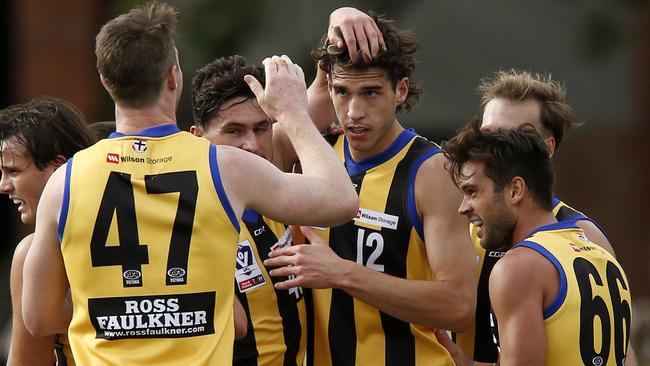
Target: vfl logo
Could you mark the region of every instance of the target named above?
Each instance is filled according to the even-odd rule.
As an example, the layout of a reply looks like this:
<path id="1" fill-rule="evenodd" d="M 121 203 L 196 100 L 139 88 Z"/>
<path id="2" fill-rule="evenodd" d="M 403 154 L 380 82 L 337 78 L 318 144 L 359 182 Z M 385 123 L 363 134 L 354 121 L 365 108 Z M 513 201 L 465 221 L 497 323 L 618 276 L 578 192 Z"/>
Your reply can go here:
<path id="1" fill-rule="evenodd" d="M 137 270 L 133 270 L 132 268 L 132 270 L 128 270 L 123 273 L 123 277 L 128 280 L 136 280 L 140 278 L 141 276 L 141 272 Z"/>
<path id="2" fill-rule="evenodd" d="M 142 153 L 146 151 L 147 149 L 147 141 L 145 140 L 140 140 L 138 139 L 133 141 L 132 148 L 135 152 L 140 153 Z"/>
<path id="3" fill-rule="evenodd" d="M 119 154 L 112 153 L 108 153 L 106 157 L 106 162 L 108 163 L 119 164 L 120 157 Z"/>
<path id="4" fill-rule="evenodd" d="M 173 268 L 169 269 L 167 273 L 169 277 L 174 278 L 183 277 L 185 274 L 186 273 L 184 269 L 176 267 L 177 268 Z"/>

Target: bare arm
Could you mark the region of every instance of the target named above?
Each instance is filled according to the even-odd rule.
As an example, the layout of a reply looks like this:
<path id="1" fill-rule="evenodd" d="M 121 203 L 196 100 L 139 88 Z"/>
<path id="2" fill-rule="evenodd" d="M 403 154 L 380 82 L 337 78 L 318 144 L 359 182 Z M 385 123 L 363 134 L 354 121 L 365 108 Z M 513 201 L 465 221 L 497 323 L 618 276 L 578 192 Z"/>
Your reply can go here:
<path id="1" fill-rule="evenodd" d="M 12 324 L 11 347 L 9 353 L 8 364 L 11 365 L 37 366 L 44 365 L 53 365 L 55 361 L 54 345 L 56 336 L 50 335 L 42 337 L 33 336 L 26 328 L 23 320 L 22 309 L 22 300 L 23 270 L 25 258 L 33 240 L 33 233 L 23 239 L 16 248 L 12 262 L 11 273 L 11 286 L 12 308 L 13 312 L 12 319 Z"/>
<path id="2" fill-rule="evenodd" d="M 314 225 L 318 224 L 335 225 L 345 222 L 355 215 L 358 208 L 358 198 L 345 169 L 329 145 L 315 128 L 307 112 L 307 100 L 304 76 L 300 67 L 292 63 L 287 56 L 283 56 L 281 63 L 278 58 L 265 60 L 266 90 L 251 76 L 245 77 L 260 104 L 268 116 L 282 124 L 304 166 L 302 175 L 282 172 L 266 160 L 235 148 L 219 147 L 218 162 L 226 192 L 237 199 L 231 201 L 236 214 L 240 215 L 245 207 L 254 209 L 266 216 L 283 223 Z"/>
<path id="3" fill-rule="evenodd" d="M 69 286 L 66 275 L 59 241 L 57 235 L 57 221 L 62 201 L 66 164 L 56 170 L 50 178 L 43 192 L 37 209 L 36 228 L 32 245 L 26 257 L 23 273 L 23 278 L 22 311 L 25 324 L 32 334 L 40 336 L 66 332 L 71 316 L 70 311 L 52 311 L 56 309 L 69 309 L 66 299 Z"/>
<path id="4" fill-rule="evenodd" d="M 383 311 L 404 321 L 433 327 L 460 331 L 466 326 L 472 315 L 475 305 L 475 283 L 473 253 L 465 223 L 456 212 L 460 199 L 460 194 L 442 168 L 442 162 L 437 157 L 428 160 L 421 168 L 416 179 L 416 199 L 423 219 L 426 245 L 430 264 L 435 280 L 409 280 L 388 275 L 336 256 L 324 242 L 309 230 L 303 230 L 310 242 L 324 245 L 298 245 L 274 251 L 271 258 L 264 263 L 268 266 L 279 266 L 294 265 L 271 271 L 274 276 L 297 275 L 295 279 L 276 284 L 278 288 L 288 288 L 296 286 L 323 288 L 340 288 L 357 298 Z M 424 193 L 425 188 L 437 194 Z"/>
<path id="5" fill-rule="evenodd" d="M 545 299 L 544 290 L 544 281 L 553 282 L 548 279 L 555 279 L 555 285 L 559 290 L 559 276 L 551 263 L 539 255 L 526 248 L 516 248 L 509 251 L 495 266 L 491 274 L 489 286 L 493 309 L 498 323 L 500 347 L 500 365 L 504 366 L 517 365 L 545 365 L 546 337 L 543 313 Z"/>
<path id="6" fill-rule="evenodd" d="M 235 334 L 235 339 L 239 340 L 245 337 L 247 333 L 248 327 L 248 319 L 244 309 L 242 305 L 237 296 L 235 296 L 234 301 L 234 305 L 233 313 L 234 311 Z"/>

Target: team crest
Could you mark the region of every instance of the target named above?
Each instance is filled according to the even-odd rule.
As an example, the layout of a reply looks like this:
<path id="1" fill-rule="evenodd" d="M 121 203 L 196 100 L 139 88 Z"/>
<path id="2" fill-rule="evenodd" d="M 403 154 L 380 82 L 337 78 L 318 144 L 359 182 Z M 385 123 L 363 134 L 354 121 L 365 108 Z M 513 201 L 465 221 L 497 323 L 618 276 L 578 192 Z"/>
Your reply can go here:
<path id="1" fill-rule="evenodd" d="M 148 141 L 144 140 L 137 139 L 133 141 L 132 147 L 135 152 L 140 153 L 144 153 L 147 149 L 147 142 Z"/>

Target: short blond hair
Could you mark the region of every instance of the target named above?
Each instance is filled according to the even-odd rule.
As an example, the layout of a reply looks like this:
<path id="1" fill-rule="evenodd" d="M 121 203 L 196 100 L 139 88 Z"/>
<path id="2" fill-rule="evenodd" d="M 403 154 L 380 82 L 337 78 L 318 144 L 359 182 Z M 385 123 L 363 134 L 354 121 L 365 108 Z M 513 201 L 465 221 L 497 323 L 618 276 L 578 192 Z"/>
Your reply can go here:
<path id="1" fill-rule="evenodd" d="M 504 98 L 514 101 L 523 101 L 529 99 L 537 100 L 540 104 L 541 108 L 540 122 L 546 131 L 539 131 L 544 135 L 550 134 L 554 137 L 557 150 L 566 132 L 574 126 L 580 125 L 573 110 L 566 102 L 566 88 L 557 81 L 552 79 L 551 75 L 547 73 L 541 74 L 535 74 L 525 71 L 518 71 L 513 69 L 506 71 L 498 71 L 493 78 L 483 79 L 478 88 L 481 98 L 481 111 L 483 112 L 488 102 L 495 98 Z"/>

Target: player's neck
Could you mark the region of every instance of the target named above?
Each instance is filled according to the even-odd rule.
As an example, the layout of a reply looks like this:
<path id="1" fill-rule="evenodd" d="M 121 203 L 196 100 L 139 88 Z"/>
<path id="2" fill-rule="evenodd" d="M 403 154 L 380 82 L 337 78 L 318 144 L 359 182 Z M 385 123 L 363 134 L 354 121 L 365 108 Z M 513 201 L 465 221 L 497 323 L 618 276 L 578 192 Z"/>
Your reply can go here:
<path id="1" fill-rule="evenodd" d="M 404 129 L 399 122 L 395 119 L 387 131 L 370 148 L 361 150 L 355 150 L 353 146 L 349 144 L 349 150 L 351 155 L 353 159 L 357 162 L 362 160 L 379 154 L 387 149 L 398 137 Z"/>
<path id="2" fill-rule="evenodd" d="M 513 244 L 515 244 L 525 240 L 532 231 L 542 226 L 549 225 L 557 222 L 557 220 L 551 211 L 545 210 L 539 207 L 535 206 L 519 212 L 518 219 L 513 236 Z"/>
<path id="3" fill-rule="evenodd" d="M 138 109 L 131 109 L 116 105 L 115 109 L 116 131 L 125 134 L 133 134 L 145 129 L 159 125 L 164 124 L 172 123 L 176 124 L 175 108 L 160 106 L 162 105 L 155 105 L 150 107 Z"/>

